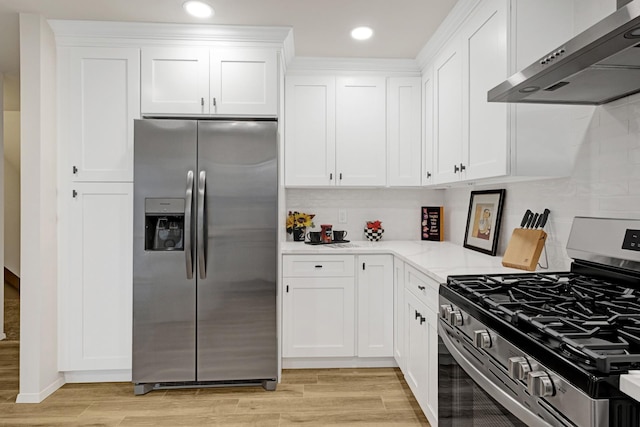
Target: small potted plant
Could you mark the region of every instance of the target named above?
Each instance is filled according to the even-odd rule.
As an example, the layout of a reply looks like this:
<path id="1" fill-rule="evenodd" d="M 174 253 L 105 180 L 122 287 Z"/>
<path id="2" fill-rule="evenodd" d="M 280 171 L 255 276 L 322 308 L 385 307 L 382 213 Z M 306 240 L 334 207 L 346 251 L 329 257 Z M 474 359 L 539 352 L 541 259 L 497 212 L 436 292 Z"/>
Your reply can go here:
<path id="1" fill-rule="evenodd" d="M 314 227 L 312 220 L 316 214 L 301 213 L 296 211 L 292 212 L 290 210 L 287 217 L 286 230 L 288 234 L 293 234 L 293 241 L 305 241 L 306 227 Z"/>
<path id="2" fill-rule="evenodd" d="M 376 220 L 374 221 L 367 221 L 366 226 L 364 230 L 365 236 L 369 241 L 379 241 L 382 237 L 384 230 L 381 225 L 381 221 Z"/>

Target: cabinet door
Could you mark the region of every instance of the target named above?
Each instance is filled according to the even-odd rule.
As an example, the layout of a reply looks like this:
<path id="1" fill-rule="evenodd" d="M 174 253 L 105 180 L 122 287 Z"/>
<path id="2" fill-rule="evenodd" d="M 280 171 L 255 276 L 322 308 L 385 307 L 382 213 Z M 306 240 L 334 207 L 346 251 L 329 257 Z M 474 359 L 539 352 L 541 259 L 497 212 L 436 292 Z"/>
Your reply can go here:
<path id="1" fill-rule="evenodd" d="M 275 49 L 216 48 L 211 50 L 210 55 L 211 61 L 210 72 L 211 78 L 210 85 L 211 113 L 216 114 L 261 115 L 277 116 L 277 55 Z"/>
<path id="2" fill-rule="evenodd" d="M 344 186 L 386 186 L 386 81 L 384 77 L 337 77 L 336 82 L 336 160 L 337 184 Z"/>
<path id="3" fill-rule="evenodd" d="M 420 186 L 421 180 L 421 77 L 410 78 L 388 78 L 388 101 L 387 116 L 388 138 L 389 186 Z"/>
<path id="4" fill-rule="evenodd" d="M 427 309 L 426 315 L 427 319 L 427 347 L 426 351 L 427 367 L 427 381 L 425 405 L 426 407 L 425 414 L 430 422 L 436 426 L 438 418 L 438 335 L 437 326 L 438 314 Z"/>
<path id="5" fill-rule="evenodd" d="M 435 60 L 434 65 L 434 175 L 433 180 L 435 184 L 459 181 L 461 174 L 459 170 L 462 160 L 462 92 L 461 88 L 462 70 L 461 57 L 459 47 L 459 39 L 455 36 L 445 46 Z"/>
<path id="6" fill-rule="evenodd" d="M 68 207 L 69 217 L 68 228 L 63 231 L 67 247 L 66 255 L 62 254 L 63 273 L 68 279 L 61 283 L 59 308 L 60 312 L 60 344 L 61 354 L 59 370 L 63 371 L 92 370 L 131 369 L 132 293 L 132 213 L 133 183 L 77 183 L 72 185 L 76 197 L 70 197 Z"/>
<path id="7" fill-rule="evenodd" d="M 150 47 L 142 49 L 141 72 L 142 91 L 141 98 L 142 113 L 175 114 L 209 114 L 209 48 L 178 48 Z"/>
<path id="8" fill-rule="evenodd" d="M 432 68 L 428 68 L 423 75 L 422 82 L 423 87 L 422 94 L 423 98 L 422 121 L 422 173 L 422 186 L 433 184 L 434 162 L 433 158 L 434 154 L 434 111 L 433 72 Z"/>
<path id="9" fill-rule="evenodd" d="M 389 255 L 360 255 L 357 262 L 358 270 L 358 349 L 357 353 L 358 357 L 393 357 L 393 325 L 394 321 L 393 312 L 393 257 Z"/>
<path id="10" fill-rule="evenodd" d="M 63 164 L 74 181 L 133 181 L 133 120 L 140 117 L 140 67 L 139 50 L 132 48 L 93 48 L 72 48 L 68 50 L 68 61 L 62 62 L 61 73 L 62 90 L 61 99 L 64 106 L 61 110 L 61 130 L 64 140 L 68 140 L 68 164 Z"/>
<path id="11" fill-rule="evenodd" d="M 352 357 L 355 353 L 354 339 L 355 307 L 355 298 L 354 294 L 355 282 L 353 277 L 310 277 L 306 278 L 283 278 L 284 289 L 283 316 L 283 357 Z"/>
<path id="12" fill-rule="evenodd" d="M 405 370 L 404 347 L 404 321 L 405 317 L 404 296 L 404 267 L 404 263 L 395 257 L 394 262 L 394 357 L 398 365 L 404 374 Z"/>
<path id="13" fill-rule="evenodd" d="M 405 379 L 413 392 L 419 404 L 424 407 L 427 386 L 428 372 L 427 354 L 428 338 L 426 319 L 426 307 L 407 289 L 405 289 L 405 343 Z"/>
<path id="14" fill-rule="evenodd" d="M 336 181 L 335 166 L 335 149 L 336 145 L 335 124 L 336 117 L 335 108 L 335 78 L 331 76 L 288 76 L 285 85 L 285 184 L 289 186 L 321 186 L 334 185 Z"/>
<path id="15" fill-rule="evenodd" d="M 475 179 L 508 175 L 509 154 L 508 149 L 508 103 L 487 103 L 487 92 L 508 78 L 507 47 L 507 9 L 508 5 L 506 0 L 491 0 L 483 3 L 461 30 L 463 61 L 463 72 L 462 85 L 464 117 L 463 121 L 464 127 L 462 162 L 466 167 L 466 179 Z"/>

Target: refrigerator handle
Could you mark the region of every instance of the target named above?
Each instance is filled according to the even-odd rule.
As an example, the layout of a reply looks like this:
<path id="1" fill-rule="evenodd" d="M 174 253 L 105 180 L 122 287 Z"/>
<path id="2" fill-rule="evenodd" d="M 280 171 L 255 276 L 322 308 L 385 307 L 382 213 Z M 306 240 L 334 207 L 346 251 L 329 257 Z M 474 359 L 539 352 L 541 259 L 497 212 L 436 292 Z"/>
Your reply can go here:
<path id="1" fill-rule="evenodd" d="M 192 217 L 193 192 L 194 178 L 194 172 L 190 170 L 187 174 L 186 199 L 185 206 L 184 232 L 186 273 L 187 279 L 192 279 L 193 277 L 192 243 L 192 233 L 191 229 Z"/>
<path id="2" fill-rule="evenodd" d="M 197 229 L 198 265 L 201 279 L 206 279 L 205 243 L 207 237 L 205 234 L 205 220 L 204 216 L 205 204 L 206 176 L 206 171 L 200 171 L 198 185 L 198 204 Z"/>

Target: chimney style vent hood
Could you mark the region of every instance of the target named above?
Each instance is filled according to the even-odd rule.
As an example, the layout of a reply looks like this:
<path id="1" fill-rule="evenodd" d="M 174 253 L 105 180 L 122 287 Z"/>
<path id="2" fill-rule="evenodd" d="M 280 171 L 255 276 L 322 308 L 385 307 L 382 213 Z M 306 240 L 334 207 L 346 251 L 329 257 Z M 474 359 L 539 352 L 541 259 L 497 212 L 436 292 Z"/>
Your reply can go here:
<path id="1" fill-rule="evenodd" d="M 618 0 L 618 9 L 613 13 L 531 65 L 522 70 L 488 92 L 488 102 L 497 102 L 594 105 L 601 105 L 635 93 L 640 92 L 640 0 Z"/>

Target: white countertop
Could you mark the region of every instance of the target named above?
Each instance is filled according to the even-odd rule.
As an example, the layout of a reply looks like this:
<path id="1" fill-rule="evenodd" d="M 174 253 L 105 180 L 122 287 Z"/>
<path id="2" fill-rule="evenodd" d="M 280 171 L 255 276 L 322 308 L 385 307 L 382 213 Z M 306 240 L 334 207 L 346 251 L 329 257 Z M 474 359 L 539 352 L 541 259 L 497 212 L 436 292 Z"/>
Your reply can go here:
<path id="1" fill-rule="evenodd" d="M 624 393 L 636 400 L 640 402 L 640 371 L 636 370 L 632 370 L 627 374 L 620 375 L 620 390 Z"/>
<path id="2" fill-rule="evenodd" d="M 285 242 L 281 244 L 281 254 L 393 254 L 439 282 L 445 282 L 448 275 L 473 274 L 510 273 L 523 273 L 527 271 L 504 267 L 501 265 L 502 257 L 498 256 L 494 257 L 447 242 L 417 241 L 381 241 L 377 242 L 363 241 L 354 241 L 343 245 L 309 245 L 302 242 Z"/>

